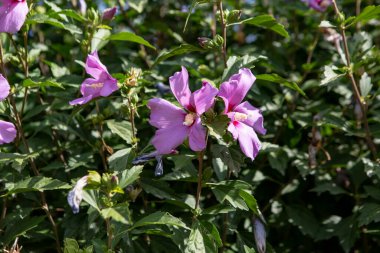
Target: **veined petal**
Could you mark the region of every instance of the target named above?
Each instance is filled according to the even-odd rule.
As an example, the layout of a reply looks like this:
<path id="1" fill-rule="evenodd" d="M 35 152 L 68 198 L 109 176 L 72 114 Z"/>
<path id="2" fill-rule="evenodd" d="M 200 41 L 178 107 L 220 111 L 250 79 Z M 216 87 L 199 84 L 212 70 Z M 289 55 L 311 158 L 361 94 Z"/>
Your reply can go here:
<path id="1" fill-rule="evenodd" d="M 0 12 L 0 32 L 15 33 L 19 31 L 24 23 L 26 18 L 26 16 L 29 10 L 26 1 L 16 1 L 16 2 L 12 0 L 3 0 L 1 1 Z"/>
<path id="2" fill-rule="evenodd" d="M 149 123 L 153 126 L 159 128 L 166 128 L 172 125 L 183 125 L 186 114 L 182 109 L 163 99 L 159 98 L 154 98 L 149 100 L 148 106 L 151 110 L 150 119 Z"/>
<path id="3" fill-rule="evenodd" d="M 1 101 L 7 98 L 9 94 L 10 88 L 10 86 L 7 80 L 0 74 L 0 101 Z"/>
<path id="4" fill-rule="evenodd" d="M 263 125 L 263 117 L 260 110 L 251 105 L 250 103 L 246 101 L 240 104 L 236 107 L 235 107 L 234 111 L 237 112 L 243 113 L 247 115 L 247 119 L 243 122 L 246 124 L 254 128 L 255 131 L 263 135 L 267 134 L 266 133 L 266 130 Z"/>
<path id="5" fill-rule="evenodd" d="M 213 106 L 215 98 L 215 97 L 218 93 L 218 89 L 217 89 L 207 82 L 203 82 L 202 87 L 202 88 L 196 91 L 192 94 L 194 103 L 194 106 L 198 115 L 202 114 Z"/>
<path id="6" fill-rule="evenodd" d="M 0 120 L 0 144 L 9 143 L 13 141 L 15 139 L 17 135 L 17 131 L 13 123 L 8 122 Z"/>
<path id="7" fill-rule="evenodd" d="M 85 79 L 81 85 L 81 93 L 83 96 L 87 96 L 92 95 L 93 97 L 97 97 L 100 96 L 100 93 L 104 86 L 104 82 L 98 79 L 88 78 L 86 79 Z"/>
<path id="8" fill-rule="evenodd" d="M 93 97 L 92 95 L 87 95 L 89 96 L 86 96 L 73 100 L 68 103 L 71 105 L 82 105 L 88 103 L 91 99 L 92 101 Z"/>
<path id="9" fill-rule="evenodd" d="M 228 112 L 233 110 L 243 99 L 246 95 L 249 90 L 256 79 L 250 70 L 245 68 L 239 70 L 239 73 L 234 75 L 230 77 L 229 81 L 225 82 L 221 84 L 220 89 L 218 96 L 220 96 L 224 100 L 226 107 L 225 111 Z"/>
<path id="10" fill-rule="evenodd" d="M 85 68 L 86 72 L 87 73 L 96 79 L 101 79 L 110 76 L 107 69 L 105 65 L 102 64 L 98 56 L 98 55 L 97 51 L 95 51 L 91 54 L 89 54 L 86 60 L 86 64 Z"/>
<path id="11" fill-rule="evenodd" d="M 117 84 L 117 80 L 113 78 L 111 79 L 109 79 L 104 82 L 104 86 L 103 87 L 100 91 L 100 95 L 104 97 L 111 95 L 114 91 L 118 90 L 119 88 Z"/>
<path id="12" fill-rule="evenodd" d="M 233 122 L 230 122 L 227 129 L 232 135 L 235 141 L 237 139 L 239 135 L 238 132 L 238 131 Z"/>
<path id="13" fill-rule="evenodd" d="M 188 82 L 189 76 L 188 78 L 188 73 L 186 68 L 182 66 L 182 67 L 181 71 L 177 72 L 172 76 L 169 78 L 170 86 L 171 89 L 174 95 L 178 101 L 183 107 L 187 109 L 191 109 L 190 99 L 191 97 L 191 92 L 189 88 Z"/>
<path id="14" fill-rule="evenodd" d="M 261 143 L 253 129 L 247 125 L 243 123 L 235 121 L 233 124 L 234 124 L 238 133 L 238 139 L 240 147 L 242 151 L 245 155 L 253 160 L 256 157 L 258 153 L 261 148 Z"/>
<path id="15" fill-rule="evenodd" d="M 177 147 L 182 144 L 184 140 L 185 140 L 189 133 L 190 128 L 181 124 L 182 125 L 172 125 L 168 127 L 160 129 L 157 130 L 155 135 L 152 140 L 152 145 L 155 147 L 159 154 L 169 154 Z"/>
<path id="16" fill-rule="evenodd" d="M 190 148 L 194 151 L 201 151 L 205 149 L 206 147 L 206 132 L 204 127 L 202 126 L 200 117 L 197 117 L 196 121 L 194 123 L 190 128 L 189 138 L 189 142 Z"/>

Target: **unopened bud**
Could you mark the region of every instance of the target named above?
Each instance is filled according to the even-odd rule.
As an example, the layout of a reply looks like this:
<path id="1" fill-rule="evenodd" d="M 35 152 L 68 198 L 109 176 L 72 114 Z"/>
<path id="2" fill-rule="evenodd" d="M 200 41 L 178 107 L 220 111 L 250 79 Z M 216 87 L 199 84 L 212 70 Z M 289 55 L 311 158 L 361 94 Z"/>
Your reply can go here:
<path id="1" fill-rule="evenodd" d="M 264 224 L 260 218 L 256 217 L 255 217 L 253 221 L 254 232 L 254 236 L 257 249 L 259 253 L 265 253 L 266 251 L 266 230 Z"/>
<path id="2" fill-rule="evenodd" d="M 114 8 L 109 8 L 105 9 L 102 15 L 102 20 L 104 20 L 108 21 L 112 20 L 116 13 L 117 9 L 117 7 L 112 7 Z"/>
<path id="3" fill-rule="evenodd" d="M 234 23 L 240 20 L 241 15 L 242 11 L 240 10 L 233 10 L 229 12 L 227 16 L 227 23 L 229 24 Z"/>

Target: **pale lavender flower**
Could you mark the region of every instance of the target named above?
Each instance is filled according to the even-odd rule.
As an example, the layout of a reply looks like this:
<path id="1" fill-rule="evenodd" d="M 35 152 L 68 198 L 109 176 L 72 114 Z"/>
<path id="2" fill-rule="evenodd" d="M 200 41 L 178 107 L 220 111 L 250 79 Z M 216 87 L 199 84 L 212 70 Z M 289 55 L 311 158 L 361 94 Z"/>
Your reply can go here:
<path id="1" fill-rule="evenodd" d="M 253 221 L 254 235 L 255 240 L 257 249 L 259 253 L 265 253 L 266 251 L 266 230 L 263 222 L 260 218 L 256 217 L 255 217 Z"/>
<path id="2" fill-rule="evenodd" d="M 0 101 L 2 101 L 8 97 L 10 90 L 10 86 L 8 82 L 3 76 L 3 75 L 0 74 Z"/>
<path id="3" fill-rule="evenodd" d="M 16 137 L 17 135 L 17 131 L 13 123 L 8 122 L 1 120 L 0 121 L 0 145 L 3 144 L 12 142 Z"/>
<path id="4" fill-rule="evenodd" d="M 251 105 L 248 101 L 241 103 L 244 98 L 256 79 L 250 70 L 245 68 L 239 70 L 239 73 L 234 75 L 227 81 L 221 84 L 218 96 L 224 100 L 225 106 L 225 110 L 224 112 L 230 119 L 228 130 L 232 135 L 235 140 L 238 139 L 242 152 L 247 156 L 253 160 L 257 155 L 261 147 L 261 143 L 256 133 L 265 134 L 266 130 L 263 126 L 263 117 L 260 110 Z"/>
<path id="5" fill-rule="evenodd" d="M 200 151 L 206 148 L 206 133 L 205 129 L 202 125 L 200 116 L 210 108 L 212 107 L 218 90 L 212 86 L 207 82 L 203 82 L 202 88 L 192 93 L 189 88 L 188 79 L 188 72 L 184 66 L 181 71 L 174 74 L 169 80 L 171 90 L 178 101 L 183 107 L 183 109 L 176 106 L 166 100 L 159 98 L 150 99 L 147 106 L 151 109 L 150 124 L 158 129 L 152 141 L 153 146 L 155 147 L 159 154 L 169 154 L 177 147 L 182 144 L 188 136 L 190 148 L 194 151 Z"/>
<path id="6" fill-rule="evenodd" d="M 15 33 L 19 31 L 24 23 L 28 12 L 29 11 L 28 6 L 25 0 L 0 0 L 0 32 L 13 33 Z"/>
<path id="7" fill-rule="evenodd" d="M 87 183 L 88 176 L 87 175 L 79 179 L 74 187 L 69 193 L 67 197 L 67 199 L 68 203 L 72 209 L 73 213 L 75 214 L 79 213 L 79 210 L 80 204 L 83 198 L 83 188 L 87 185 L 88 181 Z"/>
<path id="8" fill-rule="evenodd" d="M 324 12 L 327 8 L 329 6 L 332 4 L 332 0 L 301 0 L 304 2 L 308 4 L 309 6 L 310 7 L 320 12 Z"/>
<path id="9" fill-rule="evenodd" d="M 95 98 L 100 96 L 104 97 L 108 96 L 118 89 L 117 80 L 111 76 L 108 72 L 107 68 L 100 62 L 97 51 L 94 51 L 92 54 L 88 55 L 85 68 L 87 73 L 94 78 L 88 78 L 82 83 L 81 88 L 81 92 L 83 97 L 70 101 L 70 105 L 82 105 L 90 101 Z"/>

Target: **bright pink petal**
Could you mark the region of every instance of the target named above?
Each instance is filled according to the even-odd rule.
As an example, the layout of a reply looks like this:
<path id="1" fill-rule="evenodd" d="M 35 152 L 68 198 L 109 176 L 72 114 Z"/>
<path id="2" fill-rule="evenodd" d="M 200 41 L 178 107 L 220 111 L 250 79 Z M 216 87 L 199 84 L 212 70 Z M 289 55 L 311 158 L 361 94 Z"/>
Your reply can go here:
<path id="1" fill-rule="evenodd" d="M 184 140 L 185 140 L 189 133 L 189 127 L 185 126 L 182 123 L 178 125 L 173 124 L 166 128 L 164 128 L 157 130 L 155 135 L 152 140 L 152 145 L 155 147 L 159 154 L 169 154 L 177 147 L 182 144 Z"/>
<path id="2" fill-rule="evenodd" d="M 117 84 L 117 80 L 113 78 L 112 79 L 108 79 L 108 80 L 104 82 L 104 85 L 100 92 L 100 95 L 104 97 L 108 96 L 114 92 L 115 91 L 119 89 L 119 88 Z"/>
<path id="3" fill-rule="evenodd" d="M 189 138 L 189 142 L 190 148 L 194 151 L 201 151 L 205 149 L 206 147 L 206 133 L 205 129 L 202 125 L 201 123 L 201 119 L 198 117 L 197 117 L 194 123 L 190 128 Z"/>
<path id="4" fill-rule="evenodd" d="M 220 89 L 218 96 L 219 96 L 224 100 L 226 108 L 224 112 L 229 112 L 233 110 L 244 98 L 249 90 L 256 79 L 250 70 L 245 68 L 239 70 L 239 73 L 232 76 L 228 81 L 221 84 Z"/>
<path id="5" fill-rule="evenodd" d="M 15 139 L 17 135 L 17 131 L 15 127 L 12 123 L 0 120 L 0 144 L 9 143 L 13 141 Z"/>
<path id="6" fill-rule="evenodd" d="M 24 23 L 29 9 L 28 8 L 26 1 L 3 0 L 1 1 L 0 12 L 0 32 L 15 33 L 19 31 Z"/>
<path id="7" fill-rule="evenodd" d="M 232 121 L 228 126 L 227 130 L 231 133 L 235 141 L 238 137 L 240 135 L 238 134 L 238 130 L 237 129 L 233 123 Z"/>
<path id="8" fill-rule="evenodd" d="M 251 105 L 249 102 L 244 102 L 235 107 L 234 111 L 246 114 L 249 118 L 242 122 L 254 128 L 255 131 L 259 133 L 264 135 L 266 134 L 266 130 L 263 125 L 263 117 L 260 110 Z"/>
<path id="9" fill-rule="evenodd" d="M 0 74 L 0 101 L 1 101 L 8 97 L 10 90 L 10 86 L 7 80 Z"/>
<path id="10" fill-rule="evenodd" d="M 88 55 L 86 62 L 86 67 L 85 65 L 86 72 L 96 79 L 104 79 L 110 76 L 106 67 L 100 61 L 97 51 L 92 52 L 94 53 Z"/>
<path id="11" fill-rule="evenodd" d="M 196 91 L 192 94 L 193 99 L 195 108 L 198 115 L 202 114 L 213 106 L 215 98 L 215 97 L 218 93 L 218 89 L 217 89 L 207 82 L 203 82 L 202 87 L 202 88 Z"/>
<path id="12" fill-rule="evenodd" d="M 177 72 L 172 76 L 169 79 L 171 89 L 174 95 L 180 104 L 185 108 L 189 110 L 191 110 L 192 107 L 190 103 L 191 93 L 188 83 L 188 73 L 185 67 L 184 68 L 183 66 L 181 71 Z"/>
<path id="13" fill-rule="evenodd" d="M 86 96 L 73 100 L 68 103 L 71 105 L 82 105 L 88 103 L 91 99 L 92 101 L 93 97 L 92 95 L 87 95 L 89 96 Z"/>
<path id="14" fill-rule="evenodd" d="M 103 82 L 98 80 L 99 79 L 88 78 L 86 79 L 85 79 L 81 85 L 81 93 L 83 96 L 87 96 L 91 95 L 94 97 L 99 97 L 100 95 L 100 93 L 103 88 L 104 84 Z"/>
<path id="15" fill-rule="evenodd" d="M 183 124 L 186 114 L 182 109 L 163 99 L 159 98 L 149 99 L 148 106 L 151 110 L 150 119 L 149 123 L 153 126 L 159 128 L 167 128 L 173 125 L 179 125 Z"/>
<path id="16" fill-rule="evenodd" d="M 253 160 L 254 160 L 258 153 L 261 148 L 261 143 L 253 129 L 249 126 L 245 124 L 240 122 L 235 121 L 231 124 L 233 124 L 238 135 L 238 139 L 240 147 L 242 151 L 245 155 Z"/>

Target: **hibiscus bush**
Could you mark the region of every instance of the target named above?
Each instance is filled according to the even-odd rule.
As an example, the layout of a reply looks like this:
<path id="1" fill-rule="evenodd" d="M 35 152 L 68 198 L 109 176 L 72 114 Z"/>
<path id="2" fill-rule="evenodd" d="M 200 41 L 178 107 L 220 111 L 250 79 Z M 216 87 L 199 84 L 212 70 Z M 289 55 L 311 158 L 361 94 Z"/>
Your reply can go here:
<path id="1" fill-rule="evenodd" d="M 0 0 L 0 247 L 3 252 L 127 253 L 162 252 L 210 253 L 319 252 L 377 252 L 380 247 L 380 164 L 379 160 L 380 136 L 380 52 L 380 7 L 377 0 L 222 0 L 164 1 L 142 0 L 66 1 Z"/>

